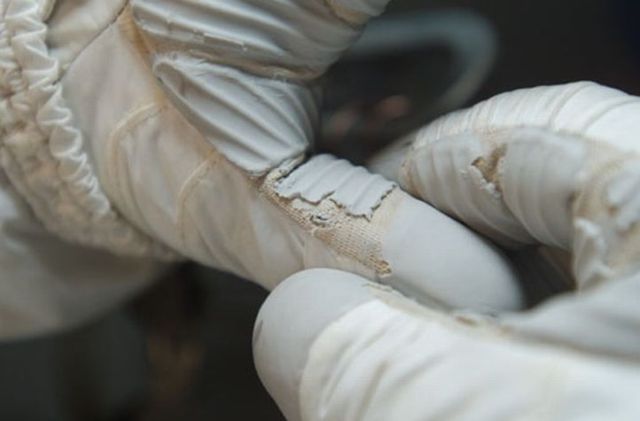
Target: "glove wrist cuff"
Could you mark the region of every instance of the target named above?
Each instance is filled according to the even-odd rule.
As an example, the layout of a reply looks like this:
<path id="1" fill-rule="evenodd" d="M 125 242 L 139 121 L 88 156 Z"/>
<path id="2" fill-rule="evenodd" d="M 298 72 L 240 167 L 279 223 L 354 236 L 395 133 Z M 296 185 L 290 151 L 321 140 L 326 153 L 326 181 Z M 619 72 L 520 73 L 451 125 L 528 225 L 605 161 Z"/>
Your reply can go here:
<path id="1" fill-rule="evenodd" d="M 61 74 L 59 62 L 50 55 L 46 43 L 47 26 L 43 21 L 50 7 L 43 7 L 43 2 L 17 0 L 4 3 L 0 10 L 3 16 L 2 23 L 5 27 L 0 38 L 0 113 L 3 119 L 0 131 L 0 158 L 2 166 L 16 188 L 29 204 L 40 221 L 52 232 L 65 239 L 86 245 L 103 248 L 122 254 L 142 256 L 168 257 L 172 254 L 139 232 L 118 214 L 101 188 L 85 149 L 82 134 L 73 124 L 72 113 L 65 102 L 59 81 Z"/>

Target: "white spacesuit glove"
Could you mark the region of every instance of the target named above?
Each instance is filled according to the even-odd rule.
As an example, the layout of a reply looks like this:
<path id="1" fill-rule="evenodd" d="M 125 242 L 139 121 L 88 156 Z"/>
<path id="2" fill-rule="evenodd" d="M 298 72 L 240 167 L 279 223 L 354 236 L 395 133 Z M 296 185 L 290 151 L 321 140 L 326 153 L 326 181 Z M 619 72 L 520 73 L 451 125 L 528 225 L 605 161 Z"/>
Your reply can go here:
<path id="1" fill-rule="evenodd" d="M 79 51 L 102 29 L 101 24 L 114 16 L 119 6 L 113 1 L 58 2 L 57 16 L 47 28 L 42 21 L 53 9 L 53 2 L 0 0 L 0 332 L 0 340 L 44 333 L 81 323 L 112 309 L 115 304 L 124 301 L 159 277 L 166 266 L 149 257 L 116 255 L 107 251 L 64 240 L 65 236 L 52 234 L 74 227 L 83 234 L 89 220 L 112 217 L 89 168 L 88 155 L 70 119 L 69 110 L 59 105 L 63 103 L 57 82 L 63 71 Z M 76 212 L 78 208 L 95 210 L 92 214 Z"/>
<path id="2" fill-rule="evenodd" d="M 262 380 L 289 420 L 636 420 L 640 415 L 640 236 L 640 142 L 640 99 L 589 82 L 530 89 L 499 95 L 472 108 L 439 119 L 376 163 L 398 179 L 405 188 L 509 247 L 533 242 L 570 251 L 577 293 L 557 297 L 526 313 L 506 313 L 493 318 L 462 308 L 453 311 L 423 304 L 353 275 L 331 270 L 312 270 L 295 275 L 275 290 L 262 309 L 255 327 L 254 349 L 256 364 Z"/>
<path id="3" fill-rule="evenodd" d="M 416 296 L 484 309 L 516 309 L 522 301 L 511 266 L 498 251 L 476 234 L 402 191 L 395 183 L 327 155 L 304 161 L 318 121 L 317 79 L 358 36 L 367 20 L 382 12 L 387 0 L 120 0 L 107 2 L 103 0 L 5 0 L 0 3 L 1 166 L 20 196 L 50 233 L 69 242 L 139 259 L 173 260 L 187 258 L 252 279 L 269 289 L 294 272 L 313 267 L 338 268 L 389 284 Z M 19 276 L 3 266 L 2 282 L 19 282 Z M 44 285 L 49 267 L 39 271 Z M 25 238 L 22 247 L 32 247 Z"/>

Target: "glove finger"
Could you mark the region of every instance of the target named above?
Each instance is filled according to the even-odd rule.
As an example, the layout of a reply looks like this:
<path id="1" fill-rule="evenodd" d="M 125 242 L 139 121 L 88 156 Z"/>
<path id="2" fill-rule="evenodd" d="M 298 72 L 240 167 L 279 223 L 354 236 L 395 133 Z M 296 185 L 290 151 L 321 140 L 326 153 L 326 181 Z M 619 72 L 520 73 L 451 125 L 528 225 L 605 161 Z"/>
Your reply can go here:
<path id="1" fill-rule="evenodd" d="M 209 0 L 196 2 L 169 0 L 134 0 L 132 4 L 134 20 L 144 39 L 153 71 L 170 97 L 194 126 L 228 159 L 252 175 L 262 175 L 288 159 L 296 158 L 305 152 L 318 126 L 318 103 L 317 86 L 313 83 L 357 38 L 368 19 L 382 12 L 388 0 L 294 0 L 274 1 L 252 0 Z"/>
<path id="2" fill-rule="evenodd" d="M 611 419 L 629 419 L 639 408 L 633 393 L 640 384 L 640 371 L 637 366 L 622 365 L 547 346 L 535 346 L 519 342 L 481 320 L 464 316 L 450 317 L 420 306 L 389 290 L 385 290 L 360 278 L 334 271 L 317 270 L 296 274 L 274 291 L 260 311 L 254 333 L 254 357 L 261 379 L 289 420 L 390 420 L 513 419 L 528 415 L 532 418 L 555 420 L 581 419 L 584 414 Z"/>
<path id="3" fill-rule="evenodd" d="M 636 136 L 640 129 L 640 99 L 587 82 L 568 85 L 537 88 L 500 95 L 470 109 L 444 117 L 409 139 L 403 165 L 398 169 L 402 147 L 394 151 L 398 179 L 406 189 L 485 234 L 507 245 L 541 243 L 571 251 L 573 255 L 573 270 L 580 288 L 634 272 L 640 251 L 635 233 L 638 201 L 632 192 L 640 180 Z"/>

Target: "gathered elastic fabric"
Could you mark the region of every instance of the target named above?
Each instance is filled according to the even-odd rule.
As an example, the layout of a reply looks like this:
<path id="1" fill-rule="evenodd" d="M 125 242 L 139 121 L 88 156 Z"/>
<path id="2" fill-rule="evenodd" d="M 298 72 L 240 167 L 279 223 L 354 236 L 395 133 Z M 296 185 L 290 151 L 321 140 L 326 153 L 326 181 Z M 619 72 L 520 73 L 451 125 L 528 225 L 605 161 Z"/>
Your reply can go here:
<path id="1" fill-rule="evenodd" d="M 43 23 L 53 6 L 53 1 L 7 0 L 0 6 L 1 19 L 0 27 L 0 161 L 11 181 L 31 207 L 38 218 L 51 232 L 67 240 L 89 246 L 106 249 L 121 255 L 154 257 L 164 259 L 176 258 L 173 252 L 140 232 L 118 214 L 101 188 L 85 150 L 81 132 L 73 126 L 72 112 L 65 103 L 60 82 L 60 64 L 49 54 L 45 40 L 48 27 Z"/>

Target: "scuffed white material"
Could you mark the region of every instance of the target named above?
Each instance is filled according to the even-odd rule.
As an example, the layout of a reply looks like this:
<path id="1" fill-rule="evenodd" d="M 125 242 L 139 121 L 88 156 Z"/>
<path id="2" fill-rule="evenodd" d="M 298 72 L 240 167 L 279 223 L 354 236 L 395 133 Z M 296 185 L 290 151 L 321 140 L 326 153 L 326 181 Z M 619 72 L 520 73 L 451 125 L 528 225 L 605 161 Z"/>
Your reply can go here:
<path id="1" fill-rule="evenodd" d="M 74 125 L 72 113 L 63 97 L 62 88 L 58 82 L 61 72 L 58 61 L 49 55 L 45 40 L 47 29 L 43 21 L 42 3 L 22 0 L 0 3 L 0 11 L 4 28 L 0 35 L 3 40 L 0 44 L 0 94 L 0 131 L 0 158 L 4 169 L 11 180 L 49 230 L 66 239 L 90 246 L 106 248 L 116 253 L 171 258 L 173 254 L 143 235 L 117 214 L 110 204 L 93 172 L 92 165 L 86 152 L 82 134 Z"/>
<path id="2" fill-rule="evenodd" d="M 624 152 L 614 149 L 609 151 L 599 148 L 591 154 L 598 157 L 599 165 L 589 172 L 584 188 L 578 192 L 574 211 L 576 232 L 573 250 L 575 256 L 574 271 L 585 286 L 595 286 L 614 277 L 626 277 L 640 271 L 640 240 L 637 192 L 633 190 L 640 181 L 640 155 L 632 153 Z"/>
<path id="3" fill-rule="evenodd" d="M 400 171 L 401 184 L 439 208 L 457 217 L 482 232 L 508 244 L 523 244 L 537 242 L 572 250 L 574 254 L 574 271 L 580 287 L 594 286 L 613 276 L 627 276 L 637 269 L 639 236 L 636 229 L 639 209 L 634 190 L 639 181 L 640 154 L 636 137 L 640 130 L 640 99 L 591 83 L 577 83 L 567 85 L 523 90 L 497 96 L 470 109 L 452 114 L 437 121 L 415 135 L 415 143 Z"/>
<path id="4" fill-rule="evenodd" d="M 329 155 L 319 155 L 297 168 L 277 184 L 276 190 L 279 195 L 288 199 L 298 198 L 316 204 L 327 198 L 333 201 L 353 216 L 363 216 L 370 219 L 385 197 L 396 187 L 395 183 L 389 181 L 378 175 L 372 174 L 362 167 L 355 167 L 347 161 L 335 158 Z"/>
<path id="5" fill-rule="evenodd" d="M 581 140 L 568 135 L 562 136 L 536 129 L 518 129 L 494 131 L 489 134 L 471 132 L 456 136 L 440 138 L 427 142 L 420 141 L 410 153 L 411 161 L 405 168 L 412 173 L 412 189 L 440 209 L 444 210 L 467 222 L 484 233 L 508 243 L 530 243 L 534 240 L 560 248 L 568 248 L 571 240 L 571 198 L 581 181 L 580 172 L 587 153 L 587 147 Z"/>

